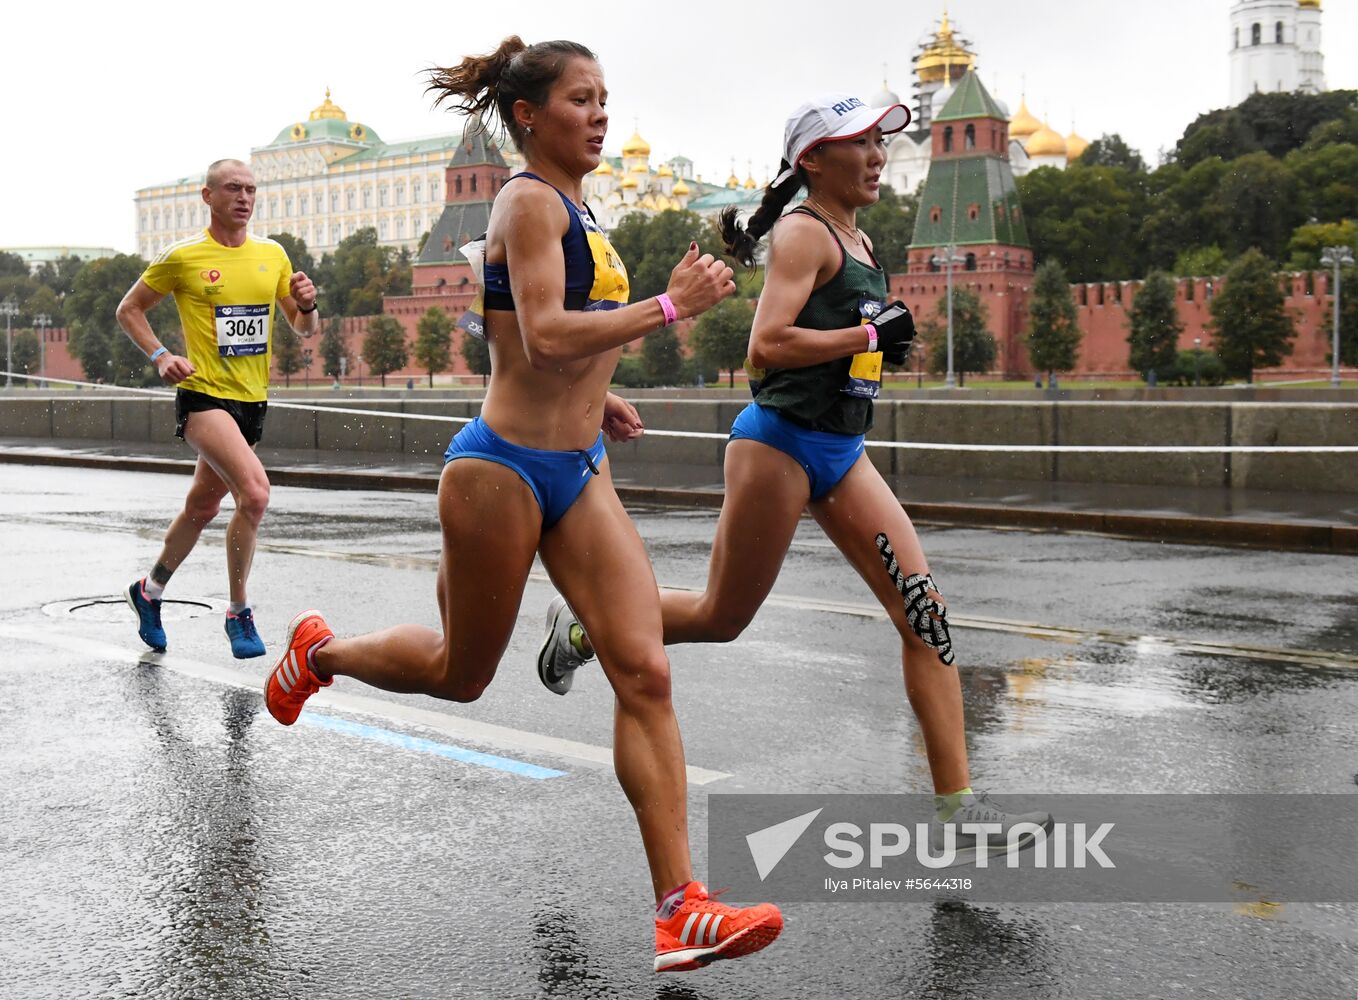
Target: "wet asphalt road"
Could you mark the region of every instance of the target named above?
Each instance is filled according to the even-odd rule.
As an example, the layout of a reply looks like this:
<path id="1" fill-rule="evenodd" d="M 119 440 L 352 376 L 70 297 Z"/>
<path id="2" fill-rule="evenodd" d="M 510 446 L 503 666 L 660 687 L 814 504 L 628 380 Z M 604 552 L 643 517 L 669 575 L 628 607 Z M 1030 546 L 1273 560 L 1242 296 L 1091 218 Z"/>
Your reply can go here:
<path id="1" fill-rule="evenodd" d="M 789 904 L 785 936 L 762 955 L 671 978 L 652 976 L 649 885 L 632 816 L 608 766 L 612 700 L 600 674 L 585 671 L 567 699 L 540 689 L 532 666 L 550 586 L 530 583 L 518 629 L 495 683 L 474 706 L 392 696 L 341 680 L 311 726 L 277 727 L 256 694 L 268 661 L 233 662 L 220 626 L 225 577 L 220 527 L 213 527 L 166 595 L 211 606 L 166 610 L 171 652 L 145 657 L 126 607 L 76 599 L 109 599 L 147 567 L 188 483 L 181 477 L 0 466 L 0 997 L 355 997 L 1249 997 L 1354 998 L 1358 974 L 1358 905 L 1214 906 Z M 1350 557 L 1170 546 L 1069 535 L 928 528 L 924 543 L 955 617 L 975 785 L 1024 792 L 1358 792 L 1358 561 Z M 808 521 L 790 553 L 773 600 L 736 644 L 672 649 L 677 704 L 693 776 L 690 804 L 696 870 L 705 870 L 705 795 L 718 791 L 927 791 L 921 743 L 901 690 L 897 644 L 858 580 Z M 275 489 L 251 586 L 265 641 L 277 644 L 292 613 L 313 605 L 343 634 L 406 621 L 436 623 L 433 570 L 438 541 L 431 496 Z M 664 585 L 701 585 L 715 521 L 709 513 L 634 512 Z"/>

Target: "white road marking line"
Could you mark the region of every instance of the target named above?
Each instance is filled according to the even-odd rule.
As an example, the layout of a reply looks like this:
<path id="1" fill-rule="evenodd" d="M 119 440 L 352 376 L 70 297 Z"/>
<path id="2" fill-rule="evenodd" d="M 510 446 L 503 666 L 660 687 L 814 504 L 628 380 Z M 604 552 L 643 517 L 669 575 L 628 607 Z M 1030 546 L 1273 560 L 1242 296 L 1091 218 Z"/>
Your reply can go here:
<path id="1" fill-rule="evenodd" d="M 447 737 L 516 752 L 539 753 L 580 763 L 596 769 L 613 769 L 612 749 L 464 718 L 411 705 L 327 689 L 312 697 L 307 705 L 368 716 L 390 723 L 420 726 Z M 151 662 L 182 675 L 217 684 L 256 691 L 262 695 L 262 680 L 238 670 L 178 655 L 136 651 L 122 646 L 55 631 L 51 628 L 8 624 L 0 626 L 0 637 L 30 642 L 99 659 L 128 663 Z M 688 766 L 688 782 L 692 785 L 707 785 L 733 776 L 729 773 Z"/>

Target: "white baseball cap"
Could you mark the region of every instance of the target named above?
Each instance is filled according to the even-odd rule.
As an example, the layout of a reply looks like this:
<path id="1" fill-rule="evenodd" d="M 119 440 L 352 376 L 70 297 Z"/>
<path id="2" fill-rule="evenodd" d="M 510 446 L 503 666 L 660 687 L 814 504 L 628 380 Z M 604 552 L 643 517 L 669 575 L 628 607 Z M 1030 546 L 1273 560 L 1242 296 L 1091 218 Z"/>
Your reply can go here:
<path id="1" fill-rule="evenodd" d="M 773 181 L 777 186 L 794 174 L 802 158 L 821 142 L 855 138 L 880 125 L 883 134 L 899 132 L 910 124 L 911 114 L 908 108 L 900 104 L 877 108 L 870 107 L 852 94 L 834 93 L 821 96 L 800 106 L 788 119 L 785 126 L 784 158 L 790 166 Z"/>

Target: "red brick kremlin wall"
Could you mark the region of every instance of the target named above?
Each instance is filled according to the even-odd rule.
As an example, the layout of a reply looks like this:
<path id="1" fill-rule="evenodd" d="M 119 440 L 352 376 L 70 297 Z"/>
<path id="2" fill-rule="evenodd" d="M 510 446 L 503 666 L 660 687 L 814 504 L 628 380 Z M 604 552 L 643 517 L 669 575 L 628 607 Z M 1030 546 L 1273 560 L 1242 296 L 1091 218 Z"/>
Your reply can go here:
<path id="1" fill-rule="evenodd" d="M 1083 335 L 1076 375 L 1129 378 L 1128 316 L 1141 281 L 1080 284 L 1071 286 Z M 1032 376 L 1023 344 L 1032 276 L 1021 272 L 956 272 L 955 286 L 976 292 L 988 308 L 991 331 L 998 343 L 997 371 L 1019 379 Z M 1331 329 L 1327 320 L 1332 277 L 1327 271 L 1281 275 L 1286 293 L 1286 306 L 1297 328 L 1292 354 L 1277 371 L 1294 374 L 1328 373 Z M 472 300 L 473 288 L 467 264 L 418 270 L 441 273 L 428 275 L 426 284 L 414 287 L 412 295 L 385 299 L 385 314 L 395 316 L 405 328 L 412 358 L 418 320 L 431 305 L 446 309 L 455 323 Z M 1180 279 L 1177 300 L 1184 327 L 1179 343 L 1181 350 L 1191 350 L 1197 337 L 1207 349 L 1211 344 L 1209 301 L 1225 284 L 1219 279 Z M 893 275 L 890 280 L 891 293 L 907 303 L 921 324 L 930 317 L 945 293 L 946 277 L 942 274 Z M 54 378 L 85 379 L 84 371 L 68 349 L 68 330 L 54 327 L 47 332 L 47 373 Z M 370 316 L 343 319 L 342 327 L 351 357 L 359 357 Z M 451 374 L 469 375 L 459 349 L 463 333 L 455 330 Z M 313 352 L 311 380 L 323 380 L 317 338 L 307 343 Z M 388 384 L 425 374 L 413 363 L 388 377 Z M 680 339 L 686 341 L 690 323 L 679 327 Z M 293 383 L 304 379 L 301 373 L 293 376 Z M 364 364 L 364 383 L 370 381 Z M 275 373 L 276 384 L 284 379 Z"/>

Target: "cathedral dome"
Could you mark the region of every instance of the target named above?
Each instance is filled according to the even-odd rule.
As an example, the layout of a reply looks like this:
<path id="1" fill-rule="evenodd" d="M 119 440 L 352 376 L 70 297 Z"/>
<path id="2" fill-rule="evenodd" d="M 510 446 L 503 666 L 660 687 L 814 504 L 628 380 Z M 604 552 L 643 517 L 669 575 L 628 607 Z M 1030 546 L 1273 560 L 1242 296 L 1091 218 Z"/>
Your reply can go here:
<path id="1" fill-rule="evenodd" d="M 1054 156 L 1063 157 L 1067 155 L 1067 143 L 1056 131 L 1044 124 L 1031 136 L 1025 144 L 1025 149 L 1030 157 Z"/>
<path id="2" fill-rule="evenodd" d="M 1042 123 L 1032 115 L 1027 107 L 1026 98 L 1021 100 L 1017 114 L 1011 119 L 1009 131 L 1011 137 L 1024 140 L 1038 132 L 1042 127 Z"/>
<path id="3" fill-rule="evenodd" d="M 690 188 L 682 178 L 679 178 L 674 185 L 672 191 L 673 195 L 678 196 L 687 196 L 690 192 Z"/>
<path id="4" fill-rule="evenodd" d="M 879 108 L 886 107 L 902 103 L 900 97 L 890 89 L 884 78 L 881 91 L 872 96 L 869 103 L 872 107 Z"/>
<path id="5" fill-rule="evenodd" d="M 614 169 L 607 159 L 601 159 L 599 164 L 594 171 L 595 174 L 604 175 L 611 175 L 614 173 Z"/>
<path id="6" fill-rule="evenodd" d="M 626 142 L 622 148 L 622 155 L 626 157 L 640 156 L 648 158 L 651 152 L 651 148 L 647 142 L 640 136 L 639 131 L 634 131 L 633 136 Z"/>
<path id="7" fill-rule="evenodd" d="M 674 175 L 672 168 L 667 164 L 662 164 L 657 173 L 657 177 L 673 177 Z"/>
<path id="8" fill-rule="evenodd" d="M 621 187 L 625 189 L 635 189 L 639 187 L 638 183 L 634 177 L 626 176 L 621 183 Z"/>
<path id="9" fill-rule="evenodd" d="M 1090 143 L 1073 130 L 1070 135 L 1066 137 L 1066 154 L 1069 160 L 1073 161 L 1079 158 L 1088 148 Z"/>

